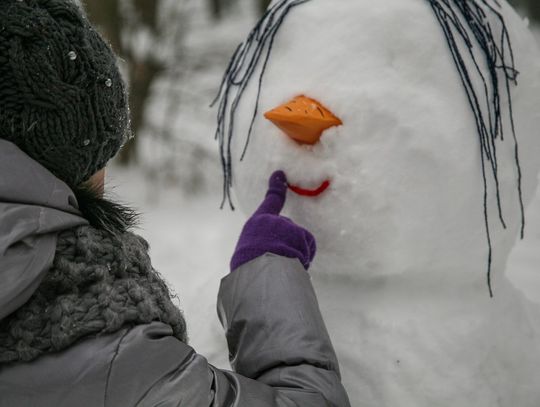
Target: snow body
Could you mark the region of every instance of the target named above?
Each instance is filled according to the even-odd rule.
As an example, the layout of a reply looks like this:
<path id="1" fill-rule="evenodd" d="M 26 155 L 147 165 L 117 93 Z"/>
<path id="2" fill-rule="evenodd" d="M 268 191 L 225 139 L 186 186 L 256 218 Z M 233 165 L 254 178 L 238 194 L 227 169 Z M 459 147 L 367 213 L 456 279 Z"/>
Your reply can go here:
<path id="1" fill-rule="evenodd" d="M 521 223 L 513 142 L 498 142 L 499 177 L 506 230 L 499 223 L 492 178 L 488 178 L 488 207 L 494 256 L 492 272 L 494 297 L 490 299 L 486 279 L 488 250 L 483 213 L 483 187 L 479 140 L 474 118 L 441 28 L 427 0 L 312 0 L 290 11 L 277 35 L 262 84 L 259 107 L 246 157 L 240 161 L 257 93 L 260 64 L 241 101 L 235 119 L 233 146 L 233 172 L 236 201 L 246 213 L 252 213 L 263 194 L 268 176 L 275 170 L 284 169 L 291 183 L 313 189 L 329 178 L 332 187 L 316 200 L 289 194 L 285 214 L 314 233 L 320 250 L 311 271 L 325 317 L 342 365 L 342 374 L 353 405 L 361 407 L 504 406 L 537 407 L 540 403 L 540 310 L 511 285 L 505 275 L 506 261 L 519 233 Z M 513 107 L 523 173 L 523 198 L 526 205 L 534 195 L 540 163 L 540 56 L 526 23 L 502 0 L 502 7 L 520 74 L 518 87 L 512 86 Z M 301 94 L 316 99 L 345 123 L 325 132 L 317 146 L 299 146 L 263 117 L 263 113 Z M 503 97 L 503 111 L 509 102 Z"/>

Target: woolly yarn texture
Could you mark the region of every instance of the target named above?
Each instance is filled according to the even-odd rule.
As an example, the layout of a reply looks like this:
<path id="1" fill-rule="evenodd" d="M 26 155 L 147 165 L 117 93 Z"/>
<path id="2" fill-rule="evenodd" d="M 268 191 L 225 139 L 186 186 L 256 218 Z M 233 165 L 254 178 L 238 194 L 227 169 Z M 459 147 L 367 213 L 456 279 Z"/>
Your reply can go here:
<path id="1" fill-rule="evenodd" d="M 69 347 L 80 339 L 113 333 L 126 326 L 142 325 L 156 320 L 172 326 L 175 338 L 187 343 L 186 324 L 182 314 L 173 302 L 167 285 L 152 267 L 148 253 L 148 243 L 142 238 L 129 232 L 117 237 L 87 225 L 60 233 L 53 266 L 29 301 L 17 311 L 0 322 L 0 364 L 22 361 L 32 361 L 41 355 L 60 351 Z"/>
<path id="2" fill-rule="evenodd" d="M 104 166 L 119 150 L 129 136 L 129 114 L 125 86 L 116 63 L 116 58 L 110 48 L 92 27 L 80 8 L 70 0 L 0 0 L 0 137 L 15 143 L 25 152 L 71 186 L 79 185 Z"/>

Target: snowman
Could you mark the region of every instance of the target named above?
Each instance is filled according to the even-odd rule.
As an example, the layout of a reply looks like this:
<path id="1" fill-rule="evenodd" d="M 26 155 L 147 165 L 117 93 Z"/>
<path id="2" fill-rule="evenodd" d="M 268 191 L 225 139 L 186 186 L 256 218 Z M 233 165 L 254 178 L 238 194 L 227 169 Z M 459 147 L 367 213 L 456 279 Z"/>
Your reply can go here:
<path id="1" fill-rule="evenodd" d="M 272 3 L 267 13 L 236 51 L 223 80 L 219 101 L 218 132 L 225 175 L 225 201 L 250 214 L 265 193 L 266 181 L 274 170 L 284 170 L 291 185 L 284 214 L 316 235 L 319 251 L 310 272 L 340 361 L 343 380 L 354 406 L 382 407 L 486 406 L 540 406 L 540 308 L 527 300 L 508 280 L 504 271 L 510 251 L 527 226 L 523 212 L 535 193 L 540 165 L 540 55 L 526 24 L 504 0 L 279 0 Z"/>

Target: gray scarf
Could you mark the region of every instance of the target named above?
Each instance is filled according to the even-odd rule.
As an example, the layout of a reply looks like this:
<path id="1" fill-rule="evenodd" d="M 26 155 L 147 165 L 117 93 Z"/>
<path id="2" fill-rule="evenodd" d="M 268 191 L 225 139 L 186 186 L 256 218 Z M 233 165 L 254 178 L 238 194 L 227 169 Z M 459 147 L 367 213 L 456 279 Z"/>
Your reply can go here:
<path id="1" fill-rule="evenodd" d="M 185 321 L 181 312 L 174 304 L 167 285 L 152 267 L 148 253 L 149 245 L 143 238 L 128 232 L 117 236 L 86 225 L 62 232 L 59 236 L 53 266 L 46 274 L 40 285 L 28 302 L 11 315 L 0 321 L 0 363 L 6 363 L 22 361 L 28 362 L 44 354 L 62 351 L 81 339 L 113 333 L 124 327 L 160 321 L 171 326 L 176 337 L 183 342 L 187 342 Z"/>

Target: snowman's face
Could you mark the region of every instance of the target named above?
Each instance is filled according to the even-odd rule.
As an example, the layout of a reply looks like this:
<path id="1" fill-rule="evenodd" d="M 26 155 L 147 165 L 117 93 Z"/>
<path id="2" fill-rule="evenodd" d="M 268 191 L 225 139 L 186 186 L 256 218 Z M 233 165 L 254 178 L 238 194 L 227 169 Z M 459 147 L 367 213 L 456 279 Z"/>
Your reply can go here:
<path id="1" fill-rule="evenodd" d="M 455 66 L 439 25 L 427 1 L 418 0 L 340 0 L 313 0 L 298 7 L 288 15 L 276 37 L 262 85 L 259 107 L 246 155 L 240 163 L 256 97 L 261 64 L 248 86 L 237 111 L 233 143 L 234 189 L 237 202 L 246 213 L 251 213 L 262 200 L 269 175 L 276 170 L 284 170 L 291 184 L 313 191 L 329 179 L 330 187 L 317 197 L 303 197 L 289 191 L 285 214 L 314 233 L 319 247 L 316 268 L 321 271 L 361 277 L 430 270 L 433 274 L 470 271 L 473 266 L 482 278 L 486 268 L 487 248 L 483 211 L 483 182 L 477 129 Z M 326 130 L 318 143 L 312 146 L 298 143 L 264 117 L 264 113 L 300 95 L 316 99 L 344 123 Z M 520 227 L 513 145 L 508 143 L 499 146 L 500 181 L 509 233 L 499 235 L 500 225 L 492 221 L 497 261 L 504 261 Z M 520 118 L 533 115 L 526 95 L 514 102 L 519 132 L 531 133 L 535 125 L 525 126 Z M 525 181 L 527 200 L 533 188 L 533 171 Z M 525 81 L 533 79 L 522 72 Z M 488 189 L 494 191 L 488 176 Z M 493 196 L 488 203 L 493 210 Z M 490 219 L 498 219 L 495 211 Z"/>

